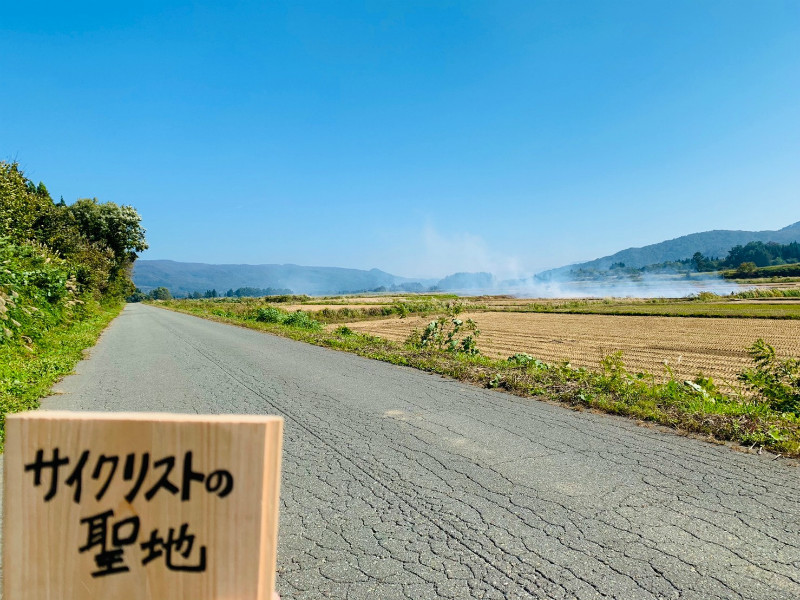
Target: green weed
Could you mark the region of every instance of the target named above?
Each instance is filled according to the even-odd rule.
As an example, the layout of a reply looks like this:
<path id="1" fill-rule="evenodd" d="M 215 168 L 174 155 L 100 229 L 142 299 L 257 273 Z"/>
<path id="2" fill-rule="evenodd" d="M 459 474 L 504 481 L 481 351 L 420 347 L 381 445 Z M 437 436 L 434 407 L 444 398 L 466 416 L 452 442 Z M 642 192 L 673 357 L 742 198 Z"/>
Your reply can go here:
<path id="1" fill-rule="evenodd" d="M 789 412 L 800 416 L 800 360 L 793 358 L 779 360 L 773 347 L 762 339 L 758 339 L 748 351 L 755 364 L 754 368 L 746 370 L 739 377 L 761 400 L 765 402 L 774 410 L 780 412 Z"/>
<path id="2" fill-rule="evenodd" d="M 120 302 L 103 306 L 92 306 L 86 318 L 63 323 L 53 327 L 46 336 L 41 336 L 29 345 L 0 345 L 0 452 L 3 446 L 5 414 L 38 408 L 41 397 L 46 395 L 53 384 L 71 371 L 83 355 L 83 350 L 93 345 L 102 331 L 124 306 Z"/>

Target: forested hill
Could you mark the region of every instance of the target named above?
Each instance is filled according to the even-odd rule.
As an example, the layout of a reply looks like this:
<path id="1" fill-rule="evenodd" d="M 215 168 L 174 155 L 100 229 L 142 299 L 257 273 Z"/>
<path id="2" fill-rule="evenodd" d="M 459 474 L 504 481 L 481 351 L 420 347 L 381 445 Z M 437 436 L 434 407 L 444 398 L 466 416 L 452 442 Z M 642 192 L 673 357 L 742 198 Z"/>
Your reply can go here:
<path id="1" fill-rule="evenodd" d="M 331 267 L 267 264 L 262 265 L 185 263 L 167 260 L 137 260 L 134 269 L 133 278 L 137 287 L 146 292 L 158 287 L 166 287 L 176 296 L 186 295 L 194 291 L 208 290 L 213 288 L 220 291 L 250 286 L 264 288 L 285 288 L 297 293 L 317 295 L 370 290 L 382 287 L 388 288 L 410 284 L 409 289 L 415 285 L 422 290 L 424 285 L 436 283 L 423 280 L 411 280 L 393 275 L 377 269 L 365 270 Z"/>
<path id="2" fill-rule="evenodd" d="M 707 257 L 725 257 L 731 248 L 754 241 L 771 242 L 786 244 L 800 240 L 800 221 L 776 231 L 758 231 L 716 230 L 690 234 L 666 241 L 638 248 L 629 248 L 608 256 L 582 263 L 565 266 L 540 273 L 539 277 L 544 278 L 561 275 L 566 276 L 570 271 L 580 269 L 591 269 L 604 270 L 616 263 L 623 263 L 627 267 L 639 268 L 649 265 L 690 258 L 698 251 Z"/>

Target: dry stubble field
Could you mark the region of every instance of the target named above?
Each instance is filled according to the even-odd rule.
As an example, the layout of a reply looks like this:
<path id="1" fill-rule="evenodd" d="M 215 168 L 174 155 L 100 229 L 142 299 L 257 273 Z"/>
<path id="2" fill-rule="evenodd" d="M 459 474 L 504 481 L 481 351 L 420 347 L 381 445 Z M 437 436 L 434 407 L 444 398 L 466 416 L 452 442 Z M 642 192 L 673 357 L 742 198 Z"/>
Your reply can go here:
<path id="1" fill-rule="evenodd" d="M 505 358 L 518 352 L 524 352 L 547 362 L 569 361 L 573 366 L 597 368 L 602 357 L 618 350 L 623 351 L 623 360 L 630 371 L 663 374 L 667 364 L 679 378 L 692 378 L 702 371 L 719 383 L 736 385 L 736 375 L 752 364 L 746 349 L 760 337 L 775 347 L 780 356 L 800 356 L 800 321 L 738 318 L 715 319 L 707 318 L 496 312 L 472 312 L 460 315 L 462 319 L 472 318 L 481 331 L 477 345 L 484 355 Z M 353 330 L 394 340 L 405 340 L 414 328 L 422 329 L 431 321 L 432 317 L 407 317 L 355 322 L 346 324 Z"/>

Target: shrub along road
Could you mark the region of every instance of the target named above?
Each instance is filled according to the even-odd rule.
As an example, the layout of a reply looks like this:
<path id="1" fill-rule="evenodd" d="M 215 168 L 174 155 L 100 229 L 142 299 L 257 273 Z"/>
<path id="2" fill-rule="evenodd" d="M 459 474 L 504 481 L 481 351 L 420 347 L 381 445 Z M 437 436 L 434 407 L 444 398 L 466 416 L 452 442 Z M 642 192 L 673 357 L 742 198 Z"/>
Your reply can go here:
<path id="1" fill-rule="evenodd" d="M 43 400 L 44 409 L 131 410 L 212 413 L 271 413 L 285 416 L 286 429 L 277 584 L 284 600 L 330 598 L 604 598 L 788 599 L 800 597 L 800 472 L 794 464 L 637 426 L 628 420 L 582 412 L 474 387 L 421 372 L 143 305 L 128 305 L 76 372 L 56 387 L 63 393 Z"/>

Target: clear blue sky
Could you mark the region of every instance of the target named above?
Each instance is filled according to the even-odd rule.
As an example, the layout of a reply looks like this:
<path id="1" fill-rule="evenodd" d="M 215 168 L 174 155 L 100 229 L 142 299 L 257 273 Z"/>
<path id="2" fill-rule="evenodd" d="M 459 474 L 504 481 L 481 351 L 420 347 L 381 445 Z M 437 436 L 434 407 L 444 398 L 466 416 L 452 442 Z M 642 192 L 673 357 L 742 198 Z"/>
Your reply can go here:
<path id="1" fill-rule="evenodd" d="M 570 2 L 549 1 L 239 2 L 104 2 L 14 2 L 0 10 L 0 158 L 17 160 L 33 180 L 43 180 L 56 198 L 92 197 L 136 206 L 142 215 L 151 247 L 142 257 L 220 263 L 283 263 L 378 268 L 405 276 L 439 276 L 458 270 L 492 270 L 501 275 L 522 274 L 707 229 L 775 229 L 800 220 L 800 4 L 797 0 Z"/>

